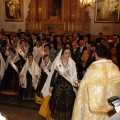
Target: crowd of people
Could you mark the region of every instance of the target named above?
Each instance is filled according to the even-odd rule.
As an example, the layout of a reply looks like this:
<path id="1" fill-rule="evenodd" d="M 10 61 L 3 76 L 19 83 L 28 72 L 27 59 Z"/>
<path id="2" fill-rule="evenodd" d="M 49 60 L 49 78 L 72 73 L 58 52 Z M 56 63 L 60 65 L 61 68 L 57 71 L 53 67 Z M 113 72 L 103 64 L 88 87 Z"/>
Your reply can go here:
<path id="1" fill-rule="evenodd" d="M 111 37 L 107 36 L 103 36 L 103 33 L 99 33 L 99 37 L 92 41 L 87 35 L 82 35 L 76 32 L 70 33 L 72 34 L 66 33 L 63 35 L 56 35 L 52 32 L 44 32 L 40 31 L 39 33 L 29 33 L 29 29 L 23 32 L 19 28 L 17 33 L 13 32 L 8 33 L 1 29 L 0 36 L 0 93 L 10 95 L 17 95 L 18 99 L 25 100 L 33 100 L 37 103 L 41 105 L 39 112 L 39 114 L 43 116 L 48 120 L 85 120 L 89 117 L 92 119 L 92 116 L 96 120 L 106 119 L 109 116 L 103 112 L 105 115 L 101 114 L 101 111 L 97 108 L 101 107 L 103 111 L 105 111 L 104 104 L 102 107 L 98 100 L 95 107 L 92 103 L 92 97 L 95 97 L 95 93 L 93 95 L 92 91 L 97 91 L 97 89 L 91 89 L 90 85 L 94 87 L 94 83 L 97 82 L 99 87 L 104 86 L 104 81 L 108 81 L 108 83 L 112 86 L 109 82 L 109 79 L 115 81 L 115 86 L 117 81 L 119 77 L 120 59 L 120 51 L 119 36 L 116 34 L 111 35 Z M 103 96 L 96 96 L 100 98 L 100 100 L 104 98 Z M 102 91 L 105 91 L 104 87 L 103 87 Z M 111 95 L 115 95 L 113 90 L 113 94 Z M 99 80 L 101 82 L 99 85 Z M 98 116 L 97 114 L 100 112 Z"/>

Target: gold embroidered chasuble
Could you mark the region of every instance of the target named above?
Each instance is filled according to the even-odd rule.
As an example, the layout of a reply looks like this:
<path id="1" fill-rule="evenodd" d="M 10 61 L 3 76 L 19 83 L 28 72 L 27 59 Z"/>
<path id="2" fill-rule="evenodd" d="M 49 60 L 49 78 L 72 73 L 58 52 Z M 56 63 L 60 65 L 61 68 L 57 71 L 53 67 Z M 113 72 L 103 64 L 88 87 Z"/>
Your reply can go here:
<path id="1" fill-rule="evenodd" d="M 108 117 L 108 112 L 113 108 L 108 104 L 107 99 L 113 96 L 120 96 L 120 72 L 116 65 L 110 60 L 103 59 L 103 60 L 96 61 L 91 64 L 91 65 L 87 70 L 83 78 L 78 91 L 75 102 L 72 116 L 72 120 L 106 120 Z"/>

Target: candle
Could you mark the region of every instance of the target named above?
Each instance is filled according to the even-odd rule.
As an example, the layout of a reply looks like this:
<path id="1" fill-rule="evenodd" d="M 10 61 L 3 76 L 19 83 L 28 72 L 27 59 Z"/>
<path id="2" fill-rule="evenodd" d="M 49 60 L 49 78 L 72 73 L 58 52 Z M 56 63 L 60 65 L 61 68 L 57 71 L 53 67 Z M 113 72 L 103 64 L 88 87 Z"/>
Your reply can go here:
<path id="1" fill-rule="evenodd" d="M 72 32 L 73 30 L 73 22 L 72 24 Z"/>
<path id="2" fill-rule="evenodd" d="M 41 29 L 41 21 L 40 23 L 40 31 Z"/>
<path id="3" fill-rule="evenodd" d="M 33 31 L 34 29 L 34 21 L 33 23 Z"/>
<path id="4" fill-rule="evenodd" d="M 64 32 L 65 30 L 65 21 L 64 23 Z"/>
<path id="5" fill-rule="evenodd" d="M 36 31 L 37 29 L 37 21 L 36 23 Z"/>
<path id="6" fill-rule="evenodd" d="M 68 32 L 69 30 L 69 21 L 68 23 Z"/>

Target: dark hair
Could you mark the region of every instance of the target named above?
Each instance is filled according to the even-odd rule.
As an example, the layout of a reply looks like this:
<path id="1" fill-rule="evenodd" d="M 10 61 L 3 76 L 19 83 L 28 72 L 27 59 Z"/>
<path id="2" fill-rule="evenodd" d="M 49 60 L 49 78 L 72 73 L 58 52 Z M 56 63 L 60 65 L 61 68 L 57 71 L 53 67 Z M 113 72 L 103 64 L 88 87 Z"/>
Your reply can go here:
<path id="1" fill-rule="evenodd" d="M 82 39 L 87 38 L 89 37 L 86 35 L 82 37 L 84 38 Z"/>
<path id="2" fill-rule="evenodd" d="M 72 44 L 71 44 L 67 42 L 65 45 L 65 48 L 68 44 L 70 47 L 70 51 L 73 51 Z"/>
<path id="3" fill-rule="evenodd" d="M 36 37 L 37 37 L 37 34 L 33 33 L 32 35 Z"/>
<path id="4" fill-rule="evenodd" d="M 55 46 L 53 42 L 51 42 L 49 43 L 49 47 L 51 50 L 51 46 L 50 46 L 52 43 L 55 49 Z"/>
<path id="5" fill-rule="evenodd" d="M 27 57 L 28 55 L 28 59 L 31 55 L 33 58 L 33 54 L 32 53 L 28 53 Z"/>
<path id="6" fill-rule="evenodd" d="M 104 45 L 99 45 L 97 46 L 95 51 L 98 56 L 104 58 L 108 57 L 108 48 Z"/>
<path id="7" fill-rule="evenodd" d="M 7 45 L 7 40 L 3 40 L 1 43 L 1 47 L 3 47 Z"/>
<path id="8" fill-rule="evenodd" d="M 101 33 L 100 31 L 99 34 L 103 35 L 102 31 Z"/>
<path id="9" fill-rule="evenodd" d="M 50 33 L 49 37 L 52 36 L 53 38 L 55 37 L 51 34 Z"/>
<path id="10" fill-rule="evenodd" d="M 62 56 L 64 54 L 65 50 L 71 50 L 67 47 L 64 47 L 61 54 Z"/>
<path id="11" fill-rule="evenodd" d="M 96 47 L 97 45 L 98 44 L 94 41 L 90 41 L 89 43 L 92 47 Z"/>
<path id="12" fill-rule="evenodd" d="M 14 48 L 10 48 L 10 51 L 15 54 L 16 54 L 16 50 Z"/>
<path id="13" fill-rule="evenodd" d="M 49 44 L 45 44 L 44 47 L 45 49 L 45 47 L 49 47 Z"/>
<path id="14" fill-rule="evenodd" d="M 38 42 L 41 47 L 42 43 L 40 39 L 39 39 L 35 40 L 38 41 Z"/>
<path id="15" fill-rule="evenodd" d="M 21 31 L 20 27 L 18 30 L 19 31 L 20 30 Z"/>
<path id="16" fill-rule="evenodd" d="M 112 37 L 115 36 L 119 37 L 118 36 L 117 34 L 113 34 Z"/>
<path id="17" fill-rule="evenodd" d="M 114 47 L 118 53 L 116 46 L 115 48 L 115 46 L 114 46 L 110 48 L 110 54 L 111 52 L 111 51 Z"/>
<path id="18" fill-rule="evenodd" d="M 43 56 L 43 60 L 47 57 L 49 57 L 49 54 L 48 56 L 47 54 Z"/>
<path id="19" fill-rule="evenodd" d="M 20 43 L 25 42 L 25 40 L 21 40 L 19 44 L 22 44 Z"/>

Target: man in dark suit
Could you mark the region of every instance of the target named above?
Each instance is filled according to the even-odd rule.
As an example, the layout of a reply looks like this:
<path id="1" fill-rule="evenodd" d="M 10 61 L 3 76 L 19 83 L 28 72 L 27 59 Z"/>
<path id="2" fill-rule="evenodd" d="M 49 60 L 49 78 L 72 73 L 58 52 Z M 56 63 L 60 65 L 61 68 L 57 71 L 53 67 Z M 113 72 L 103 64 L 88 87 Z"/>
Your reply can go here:
<path id="1" fill-rule="evenodd" d="M 91 64 L 91 63 L 95 61 L 95 50 L 97 46 L 97 43 L 95 41 L 91 41 L 90 44 L 90 52 L 87 62 L 85 66 L 84 71 L 86 71 L 86 70 Z"/>
<path id="2" fill-rule="evenodd" d="M 100 32 L 98 38 L 96 40 L 97 44 L 100 44 L 101 40 L 102 38 L 103 40 L 103 33 Z"/>
<path id="3" fill-rule="evenodd" d="M 89 41 L 88 36 L 86 34 L 83 38 L 84 42 L 84 45 L 86 48 Z"/>
<path id="4" fill-rule="evenodd" d="M 19 29 L 18 28 L 17 37 L 21 38 L 22 31 L 23 30 Z"/>
<path id="5" fill-rule="evenodd" d="M 115 34 L 113 36 L 112 34 L 112 39 L 113 43 L 116 48 L 118 53 L 120 53 L 120 44 L 118 42 L 118 36 L 119 35 Z"/>
<path id="6" fill-rule="evenodd" d="M 36 34 L 32 34 L 32 38 L 31 38 L 29 43 L 30 45 L 31 50 L 32 49 L 31 51 L 33 51 L 34 46 L 36 46 L 37 35 Z"/>
<path id="7" fill-rule="evenodd" d="M 78 33 L 74 33 L 76 34 L 73 34 L 73 40 L 76 40 L 78 45 L 79 45 L 79 41 L 83 39 L 83 36 Z"/>
<path id="8" fill-rule="evenodd" d="M 79 41 L 79 46 L 74 52 L 76 60 L 76 64 L 79 77 L 80 81 L 82 79 L 83 75 L 83 69 L 82 64 L 81 57 L 84 51 L 87 49 L 84 45 L 84 40 L 83 39 Z"/>

